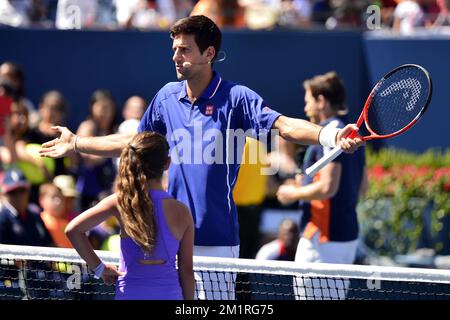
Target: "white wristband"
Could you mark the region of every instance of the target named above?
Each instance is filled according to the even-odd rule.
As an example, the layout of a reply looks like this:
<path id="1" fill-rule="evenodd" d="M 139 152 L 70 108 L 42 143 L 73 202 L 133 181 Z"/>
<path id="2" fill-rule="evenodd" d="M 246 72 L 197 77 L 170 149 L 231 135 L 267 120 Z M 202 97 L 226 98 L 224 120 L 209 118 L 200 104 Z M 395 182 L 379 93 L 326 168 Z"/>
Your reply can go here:
<path id="1" fill-rule="evenodd" d="M 73 149 L 75 153 L 79 153 L 79 151 L 77 145 L 79 137 L 77 134 L 74 142 L 74 144 Z"/>
<path id="2" fill-rule="evenodd" d="M 322 146 L 332 148 L 336 147 L 336 139 L 337 135 L 340 130 L 341 129 L 328 125 L 324 127 L 323 127 L 319 133 L 319 142 Z"/>
<path id="3" fill-rule="evenodd" d="M 105 265 L 102 261 L 97 267 L 93 269 L 93 270 L 95 274 L 95 276 L 93 276 L 97 279 L 100 279 L 106 266 Z"/>

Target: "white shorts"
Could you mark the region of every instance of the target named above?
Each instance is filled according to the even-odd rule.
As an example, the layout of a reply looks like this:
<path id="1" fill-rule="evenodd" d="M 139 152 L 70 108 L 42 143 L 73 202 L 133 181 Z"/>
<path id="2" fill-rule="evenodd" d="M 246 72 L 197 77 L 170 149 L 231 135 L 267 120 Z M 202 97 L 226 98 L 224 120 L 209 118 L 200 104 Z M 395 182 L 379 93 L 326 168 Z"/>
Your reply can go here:
<path id="1" fill-rule="evenodd" d="M 320 232 L 317 232 L 312 239 L 309 239 L 302 237 L 299 241 L 297 248 L 295 259 L 296 262 L 319 263 L 346 264 L 353 264 L 355 259 L 358 245 L 358 239 L 352 241 L 342 242 L 327 242 L 321 243 L 319 242 Z"/>
<path id="2" fill-rule="evenodd" d="M 235 300 L 235 288 L 236 274 L 232 273 L 211 273 L 195 272 L 194 274 L 196 282 L 196 299 L 203 300 Z M 194 246 L 194 256 L 222 257 L 229 258 L 239 258 L 239 245 L 237 246 Z"/>
<path id="3" fill-rule="evenodd" d="M 320 232 L 317 232 L 312 239 L 301 238 L 298 245 L 295 258 L 295 262 L 304 263 L 321 263 L 344 264 L 352 264 L 355 258 L 358 245 L 358 239 L 352 241 L 342 242 L 329 242 L 319 243 Z M 296 298 L 301 300 L 306 299 L 321 299 L 319 300 L 337 299 L 341 300 L 346 298 L 347 289 L 350 283 L 349 279 L 332 279 L 334 278 L 323 279 L 296 277 L 294 279 L 294 290 Z"/>

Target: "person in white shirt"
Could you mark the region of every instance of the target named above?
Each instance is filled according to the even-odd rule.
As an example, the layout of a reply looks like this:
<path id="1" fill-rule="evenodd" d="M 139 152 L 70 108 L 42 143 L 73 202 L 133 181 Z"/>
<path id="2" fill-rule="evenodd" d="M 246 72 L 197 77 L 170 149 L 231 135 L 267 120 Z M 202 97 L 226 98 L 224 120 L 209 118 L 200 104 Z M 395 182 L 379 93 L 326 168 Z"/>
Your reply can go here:
<path id="1" fill-rule="evenodd" d="M 298 242 L 299 240 L 299 227 L 293 220 L 289 219 L 285 219 L 280 223 L 278 235 L 276 239 L 262 246 L 258 252 L 255 259 L 258 260 L 275 260 L 294 261 Z"/>
<path id="2" fill-rule="evenodd" d="M 414 0 L 402 0 L 397 6 L 394 11 L 393 31 L 399 33 L 403 35 L 410 35 L 414 33 L 414 29 L 419 26 L 423 26 L 425 16 L 423 11 L 418 2 Z"/>
<path id="3" fill-rule="evenodd" d="M 56 16 L 56 22 L 55 24 L 57 29 L 83 29 L 93 27 L 95 23 L 98 9 L 98 2 L 90 0 L 59 0 L 58 2 Z"/>
<path id="4" fill-rule="evenodd" d="M 124 28 L 153 29 L 161 29 L 168 28 L 177 18 L 175 6 L 173 0 L 156 0 L 152 1 L 142 0 L 114 0 L 116 8 L 116 15 L 119 27 Z"/>

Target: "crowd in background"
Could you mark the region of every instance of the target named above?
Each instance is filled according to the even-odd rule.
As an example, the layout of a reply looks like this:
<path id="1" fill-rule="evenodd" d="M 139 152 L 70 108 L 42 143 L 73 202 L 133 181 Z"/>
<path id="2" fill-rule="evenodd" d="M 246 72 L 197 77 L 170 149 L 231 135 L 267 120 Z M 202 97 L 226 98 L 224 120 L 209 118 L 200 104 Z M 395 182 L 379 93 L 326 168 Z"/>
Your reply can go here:
<path id="1" fill-rule="evenodd" d="M 44 93 L 37 107 L 26 97 L 24 85 L 24 73 L 20 66 L 12 62 L 5 62 L 0 65 L 0 98 L 2 102 L 1 110 L 6 109 L 5 103 L 10 99 L 10 111 L 2 113 L 2 132 L 0 150 L 1 171 L 0 176 L 2 198 L 0 202 L 0 243 L 27 245 L 50 245 L 48 238 L 33 231 L 39 230 L 24 221 L 37 221 L 27 218 L 39 214 L 52 239 L 53 245 L 64 247 L 71 247 L 64 233 L 65 225 L 80 212 L 87 209 L 106 196 L 113 192 L 113 183 L 117 170 L 118 161 L 87 155 L 81 155 L 57 159 L 42 158 L 37 154 L 41 144 L 57 137 L 57 133 L 51 128 L 56 125 L 64 125 L 68 110 L 68 103 L 61 92 L 55 90 Z M 136 132 L 138 123 L 148 105 L 142 97 L 132 96 L 125 103 L 122 109 L 122 116 L 118 115 L 119 110 L 113 95 L 107 90 L 98 89 L 92 94 L 87 118 L 78 126 L 77 135 L 82 136 L 98 136 L 111 134 L 117 132 Z M 107 223 L 92 232 L 91 238 L 96 248 L 100 249 L 110 235 L 118 233 L 114 222 Z M 30 229 L 22 228 L 26 224 Z"/>
<path id="2" fill-rule="evenodd" d="M 450 0 L 197 0 L 32 0 L 0 0 L 0 26 L 32 28 L 82 29 L 115 30 L 129 29 L 142 30 L 165 30 L 178 19 L 193 14 L 203 14 L 212 18 L 222 28 L 272 29 L 277 27 L 292 28 L 322 28 L 333 29 L 340 28 L 375 29 L 392 30 L 393 32 L 407 35 L 423 29 L 446 30 L 450 23 Z M 378 10 L 374 10 L 373 5 L 377 6 Z"/>

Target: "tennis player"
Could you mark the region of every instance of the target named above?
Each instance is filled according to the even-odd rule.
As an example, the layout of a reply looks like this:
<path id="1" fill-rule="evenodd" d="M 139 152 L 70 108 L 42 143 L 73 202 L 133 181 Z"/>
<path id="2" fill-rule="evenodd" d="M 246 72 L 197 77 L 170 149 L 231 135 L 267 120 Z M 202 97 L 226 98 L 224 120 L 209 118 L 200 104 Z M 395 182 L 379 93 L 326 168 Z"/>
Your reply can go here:
<path id="1" fill-rule="evenodd" d="M 242 155 L 244 144 L 230 143 L 230 133 L 236 131 L 250 131 L 254 136 L 268 134 L 275 128 L 284 139 L 303 144 L 321 144 L 332 148 L 338 142 L 346 152 L 354 152 L 362 143 L 360 139 L 343 138 L 357 127 L 353 125 L 346 126 L 342 131 L 335 128 L 323 128 L 304 120 L 288 118 L 270 108 L 258 94 L 246 87 L 224 80 L 212 67 L 220 49 L 222 36 L 220 30 L 213 21 L 204 16 L 191 16 L 180 20 L 171 29 L 173 56 L 177 77 L 180 81 L 166 84 L 154 97 L 140 123 L 139 132 L 155 131 L 167 136 L 174 160 L 169 171 L 169 193 L 175 198 L 186 204 L 193 214 L 195 226 L 195 240 L 194 255 L 237 258 L 239 254 L 238 219 L 232 193 L 239 169 L 239 161 L 228 161 L 235 155 Z M 59 157 L 78 152 L 107 156 L 117 156 L 132 137 L 128 135 L 114 135 L 102 137 L 78 137 L 65 127 L 55 127 L 61 134 L 59 138 L 43 144 L 42 156 Z M 234 299 L 233 286 L 226 283 L 225 288 L 216 289 L 213 298 Z M 217 148 L 211 152 L 210 146 L 213 141 Z M 213 159 L 201 157 L 209 152 Z M 176 155 L 180 157 L 182 161 L 175 161 Z"/>
<path id="2" fill-rule="evenodd" d="M 278 200 L 285 204 L 297 201 L 302 201 L 303 212 L 301 225 L 306 225 L 298 244 L 295 258 L 295 262 L 347 264 L 352 264 L 355 260 L 358 243 L 358 225 L 356 208 L 360 192 L 365 187 L 365 161 L 364 148 L 360 148 L 352 155 L 343 154 L 322 168 L 312 180 L 305 176 L 302 180 L 302 185 L 282 185 L 277 192 Z M 345 104 L 346 92 L 343 82 L 335 72 L 329 72 L 304 81 L 305 97 L 305 112 L 312 122 L 325 126 L 343 128 L 347 109 Z M 304 163 L 304 169 L 310 166 L 323 156 L 330 149 L 320 146 L 308 146 Z M 323 293 L 331 298 L 345 297 L 345 287 L 339 289 L 333 288 Z M 300 296 L 312 296 L 311 292 L 300 293 Z"/>
<path id="3" fill-rule="evenodd" d="M 161 182 L 163 172 L 170 165 L 169 147 L 165 138 L 158 133 L 145 132 L 135 136 L 122 152 L 118 175 L 116 179 L 117 192 L 103 200 L 92 208 L 87 210 L 70 222 L 66 229 L 66 233 L 76 250 L 93 270 L 97 276 L 109 284 L 116 282 L 116 300 L 170 300 L 193 299 L 195 284 L 193 269 L 193 250 L 194 228 L 192 217 L 187 207 L 164 191 Z M 113 265 L 105 265 L 95 253 L 85 233 L 111 216 L 116 216 L 121 225 L 120 264 L 119 271 Z"/>

